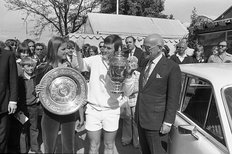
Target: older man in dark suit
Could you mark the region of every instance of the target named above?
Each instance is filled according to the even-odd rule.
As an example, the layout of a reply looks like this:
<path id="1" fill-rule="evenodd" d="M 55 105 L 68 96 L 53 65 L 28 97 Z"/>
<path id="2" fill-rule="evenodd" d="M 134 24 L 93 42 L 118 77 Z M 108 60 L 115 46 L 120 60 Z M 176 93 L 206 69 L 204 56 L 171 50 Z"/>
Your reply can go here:
<path id="1" fill-rule="evenodd" d="M 15 56 L 13 52 L 11 51 L 7 51 L 0 48 L 0 153 L 7 153 L 7 148 L 8 120 L 8 114 L 12 114 L 16 111 L 17 107 L 17 68 Z"/>
<path id="2" fill-rule="evenodd" d="M 147 65 L 141 72 L 139 80 L 139 92 L 136 106 L 135 117 L 138 126 L 139 136 L 139 140 L 141 148 L 143 154 L 166 154 L 166 149 L 161 145 L 161 140 L 164 136 L 168 134 L 175 119 L 176 111 L 178 108 L 180 91 L 181 87 L 181 74 L 179 66 L 176 63 L 162 55 L 162 49 L 164 45 L 163 38 L 157 34 L 153 34 L 146 37 L 142 46 L 145 51 L 145 55 L 148 60 L 149 58 Z"/>

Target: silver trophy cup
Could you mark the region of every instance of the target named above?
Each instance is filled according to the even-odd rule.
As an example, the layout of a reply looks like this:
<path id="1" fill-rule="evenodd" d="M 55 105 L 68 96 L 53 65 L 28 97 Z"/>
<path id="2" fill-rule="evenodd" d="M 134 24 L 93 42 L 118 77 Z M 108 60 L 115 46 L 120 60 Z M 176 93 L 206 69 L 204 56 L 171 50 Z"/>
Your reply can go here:
<path id="1" fill-rule="evenodd" d="M 109 74 L 111 79 L 113 83 L 113 89 L 110 91 L 113 93 L 122 93 L 122 89 L 123 81 L 125 80 L 126 76 L 127 59 L 127 58 L 122 55 L 122 52 L 119 52 L 113 56 L 110 60 L 109 65 Z"/>

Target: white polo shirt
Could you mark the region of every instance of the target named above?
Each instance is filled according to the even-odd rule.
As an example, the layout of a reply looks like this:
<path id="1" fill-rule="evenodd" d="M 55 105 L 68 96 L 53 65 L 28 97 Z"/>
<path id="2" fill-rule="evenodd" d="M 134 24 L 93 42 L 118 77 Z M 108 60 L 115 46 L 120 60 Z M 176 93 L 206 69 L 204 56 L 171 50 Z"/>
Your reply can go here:
<path id="1" fill-rule="evenodd" d="M 91 71 L 90 76 L 87 99 L 89 103 L 88 105 L 89 105 L 97 110 L 120 109 L 119 108 L 119 101 L 123 98 L 121 94 L 115 94 L 110 91 L 113 89 L 113 84 L 108 74 L 107 74 L 109 67 L 107 63 L 102 60 L 102 56 L 100 55 L 95 55 L 97 56 L 86 57 L 88 58 L 83 58 L 84 67 L 82 71 Z M 125 82 L 127 84 L 124 84 L 124 89 L 128 89 L 127 90 L 128 95 L 133 89 L 133 80 L 131 79 L 126 79 Z"/>

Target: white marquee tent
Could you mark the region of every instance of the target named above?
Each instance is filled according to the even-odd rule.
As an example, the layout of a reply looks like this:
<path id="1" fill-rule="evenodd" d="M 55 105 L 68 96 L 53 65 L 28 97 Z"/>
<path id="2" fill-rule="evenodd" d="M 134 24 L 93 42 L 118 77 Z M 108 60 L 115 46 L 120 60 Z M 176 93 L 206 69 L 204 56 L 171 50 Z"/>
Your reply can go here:
<path id="1" fill-rule="evenodd" d="M 150 34 L 157 33 L 161 35 L 164 39 L 165 44 L 169 46 L 171 55 L 175 49 L 175 44 L 179 42 L 179 40 L 188 34 L 186 27 L 178 20 L 164 19 L 160 18 L 142 17 L 137 16 L 119 15 L 111 14 L 93 13 L 89 13 L 88 16 L 87 21 L 84 27 L 83 33 L 75 33 L 69 34 L 69 38 L 74 41 L 78 43 L 81 47 L 83 44 L 88 43 L 92 45 L 98 46 L 98 43 L 104 39 L 104 38 L 110 34 L 117 34 L 124 40 L 128 36 L 134 36 L 136 39 L 136 45 L 140 47 L 143 42 L 144 37 Z"/>

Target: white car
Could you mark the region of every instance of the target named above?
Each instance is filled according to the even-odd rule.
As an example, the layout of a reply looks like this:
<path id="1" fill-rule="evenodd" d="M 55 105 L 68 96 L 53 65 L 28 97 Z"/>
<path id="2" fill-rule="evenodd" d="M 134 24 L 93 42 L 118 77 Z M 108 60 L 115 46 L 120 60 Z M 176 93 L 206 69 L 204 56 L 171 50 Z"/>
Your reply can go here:
<path id="1" fill-rule="evenodd" d="M 182 87 L 180 101 L 180 107 L 170 133 L 169 139 L 170 145 L 167 151 L 171 154 L 232 154 L 232 64 L 206 63 L 208 64 L 184 64 L 180 65 L 182 73 Z"/>

